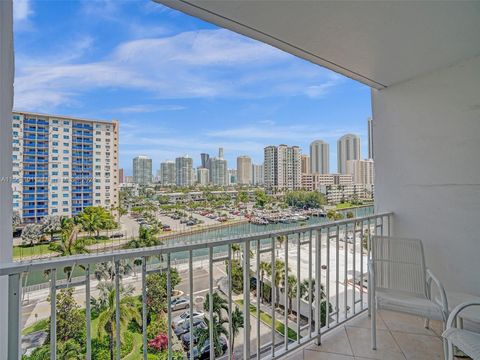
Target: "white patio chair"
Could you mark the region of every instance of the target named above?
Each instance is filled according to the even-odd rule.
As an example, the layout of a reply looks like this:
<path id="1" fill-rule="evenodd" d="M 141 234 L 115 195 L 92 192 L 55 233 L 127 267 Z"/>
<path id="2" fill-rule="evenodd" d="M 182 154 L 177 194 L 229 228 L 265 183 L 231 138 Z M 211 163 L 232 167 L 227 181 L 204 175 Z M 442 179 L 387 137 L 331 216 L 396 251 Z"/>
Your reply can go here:
<path id="1" fill-rule="evenodd" d="M 445 356 L 445 360 L 452 360 L 454 357 L 453 347 L 454 345 L 464 353 L 475 360 L 480 360 L 480 334 L 475 332 L 456 327 L 457 319 L 460 313 L 468 307 L 475 306 L 480 306 L 480 301 L 471 301 L 460 304 L 451 311 L 446 324 L 446 329 L 442 335 L 448 344 Z"/>
<path id="2" fill-rule="evenodd" d="M 368 287 L 369 313 L 371 317 L 372 349 L 376 350 L 376 309 L 382 309 L 414 315 L 433 320 L 440 320 L 445 325 L 448 315 L 448 308 L 447 299 L 444 288 L 430 270 L 426 268 L 423 246 L 421 240 L 394 237 L 375 236 L 371 237 L 371 256 L 369 260 L 369 276 Z M 438 286 L 442 302 L 441 306 L 431 300 L 431 280 Z"/>

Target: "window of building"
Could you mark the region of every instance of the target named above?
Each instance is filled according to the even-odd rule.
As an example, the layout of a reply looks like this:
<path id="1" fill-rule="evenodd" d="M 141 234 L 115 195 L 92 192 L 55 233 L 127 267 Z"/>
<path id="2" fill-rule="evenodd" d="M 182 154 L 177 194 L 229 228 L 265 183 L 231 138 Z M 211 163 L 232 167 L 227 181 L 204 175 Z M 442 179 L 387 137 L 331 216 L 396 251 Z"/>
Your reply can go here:
<path id="1" fill-rule="evenodd" d="M 68 135 L 64 135 L 63 138 L 64 139 L 68 140 L 69 138 L 69 136 Z"/>
<path id="2" fill-rule="evenodd" d="M 59 135 L 58 137 L 58 134 L 53 134 L 52 137 L 56 139 L 58 139 Z"/>
<path id="3" fill-rule="evenodd" d="M 63 150 L 64 155 L 65 154 L 69 154 L 69 150 Z"/>
<path id="4" fill-rule="evenodd" d="M 63 124 L 65 125 L 69 125 L 69 121 L 64 121 Z"/>
<path id="5" fill-rule="evenodd" d="M 58 131 L 58 127 L 53 127 L 52 130 L 54 131 Z"/>

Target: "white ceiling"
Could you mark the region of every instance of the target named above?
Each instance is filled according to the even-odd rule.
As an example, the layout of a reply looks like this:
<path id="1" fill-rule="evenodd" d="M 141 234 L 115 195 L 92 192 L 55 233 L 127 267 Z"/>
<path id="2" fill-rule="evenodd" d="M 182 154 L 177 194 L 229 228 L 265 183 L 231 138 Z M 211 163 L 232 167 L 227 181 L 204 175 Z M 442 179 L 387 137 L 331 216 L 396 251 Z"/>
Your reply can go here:
<path id="1" fill-rule="evenodd" d="M 365 1 L 241 0 L 154 0 L 166 5 L 220 26 L 259 40 L 377 88 L 382 88 L 480 54 L 480 1 Z"/>

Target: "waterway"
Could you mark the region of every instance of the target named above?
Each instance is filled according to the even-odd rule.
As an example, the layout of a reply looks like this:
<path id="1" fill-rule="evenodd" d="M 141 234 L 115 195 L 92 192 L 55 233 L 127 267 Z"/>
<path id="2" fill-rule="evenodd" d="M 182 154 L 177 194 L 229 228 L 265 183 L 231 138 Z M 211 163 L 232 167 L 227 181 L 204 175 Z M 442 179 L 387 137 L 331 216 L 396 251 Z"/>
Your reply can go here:
<path id="1" fill-rule="evenodd" d="M 195 244 L 215 241 L 223 238 L 263 232 L 271 232 L 290 228 L 297 227 L 301 224 L 305 226 L 330 222 L 326 217 L 316 217 L 312 216 L 307 220 L 301 222 L 289 223 L 283 223 L 263 225 L 257 225 L 249 223 L 237 224 L 225 227 L 192 234 L 179 234 L 165 241 L 166 245 L 171 244 Z M 28 276 L 26 285 L 30 286 L 47 282 L 48 279 L 43 272 L 31 272 Z M 352 209 L 340 210 L 344 215 L 349 211 L 353 212 L 355 217 L 367 216 L 373 214 L 373 206 L 365 206 Z M 188 252 L 180 252 L 171 254 L 171 258 L 172 264 L 187 259 L 189 255 Z M 208 249 L 200 249 L 193 252 L 193 257 L 208 256 Z M 73 274 L 74 277 L 84 275 L 84 270 L 79 267 L 75 267 Z M 214 248 L 214 253 L 227 252 L 227 246 L 218 246 Z M 57 280 L 65 279 L 66 274 L 59 269 L 57 276 Z M 159 262 L 159 258 L 151 258 L 148 264 L 154 264 Z M 270 239 L 266 239 L 262 242 L 267 243 Z"/>

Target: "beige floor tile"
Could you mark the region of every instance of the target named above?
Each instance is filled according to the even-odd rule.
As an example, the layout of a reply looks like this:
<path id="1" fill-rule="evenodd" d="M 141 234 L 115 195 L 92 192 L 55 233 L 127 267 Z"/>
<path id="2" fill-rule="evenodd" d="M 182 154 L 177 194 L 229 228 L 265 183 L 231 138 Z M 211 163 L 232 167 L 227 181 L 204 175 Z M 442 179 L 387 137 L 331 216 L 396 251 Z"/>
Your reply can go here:
<path id="1" fill-rule="evenodd" d="M 391 331 L 393 336 L 408 360 L 443 360 L 444 358 L 442 341 L 436 336 L 413 334 Z"/>
<path id="2" fill-rule="evenodd" d="M 341 354 L 350 356 L 354 356 L 353 355 L 348 338 L 346 332 L 345 327 L 341 326 L 341 327 L 322 337 L 322 342 L 321 346 L 312 345 L 307 348 L 308 350 Z"/>
<path id="3" fill-rule="evenodd" d="M 441 336 L 443 332 L 443 323 L 440 321 L 435 320 L 431 320 L 430 323 L 430 328 L 437 336 Z"/>
<path id="4" fill-rule="evenodd" d="M 366 313 L 348 321 L 348 326 L 351 326 L 365 328 L 371 329 L 371 318 L 367 316 L 369 315 Z M 388 329 L 382 318 L 380 314 L 377 314 L 377 320 L 376 318 L 377 325 L 377 329 L 387 330 Z"/>
<path id="5" fill-rule="evenodd" d="M 305 349 L 304 352 L 304 360 L 354 360 L 353 356 L 350 356 L 332 353 L 326 352 L 321 352 Z"/>
<path id="6" fill-rule="evenodd" d="M 399 359 L 404 360 L 406 359 L 389 331 L 377 329 L 377 350 L 372 350 L 371 345 L 371 331 L 368 329 L 346 326 L 347 333 L 353 352 L 354 356 L 376 359 L 384 359 L 395 360 Z"/>
<path id="7" fill-rule="evenodd" d="M 423 318 L 406 314 L 388 311 L 380 311 L 381 316 L 384 322 L 390 331 L 399 331 L 408 333 L 430 335 L 436 335 L 431 329 L 426 329 L 424 326 L 424 320 Z"/>

